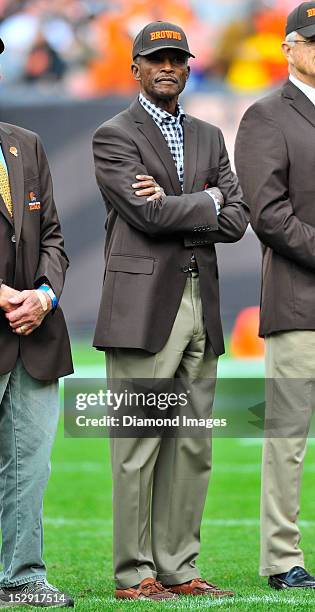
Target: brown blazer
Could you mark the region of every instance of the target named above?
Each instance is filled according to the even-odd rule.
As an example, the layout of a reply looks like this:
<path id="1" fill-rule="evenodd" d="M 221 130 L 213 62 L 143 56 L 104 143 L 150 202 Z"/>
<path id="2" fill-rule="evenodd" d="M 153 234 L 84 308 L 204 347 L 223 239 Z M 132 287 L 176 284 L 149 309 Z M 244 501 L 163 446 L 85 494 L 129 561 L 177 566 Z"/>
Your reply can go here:
<path id="1" fill-rule="evenodd" d="M 0 243 L 1 247 L 0 268 L 0 284 L 3 282 L 19 290 L 32 289 L 40 285 L 43 278 L 47 280 L 59 299 L 61 294 L 68 262 L 64 249 L 60 226 L 53 198 L 52 184 L 48 163 L 39 137 L 30 131 L 11 125 L 0 123 L 1 146 L 7 163 L 14 209 L 14 222 L 10 216 L 0 195 Z M 12 332 L 2 310 L 0 308 L 0 375 L 13 370 L 19 354 L 28 373 L 36 379 L 50 380 L 73 372 L 68 334 L 61 308 L 58 306 L 55 312 L 50 312 L 39 327 L 27 337 L 20 337 Z M 32 206 L 32 197 L 41 205 Z"/>
<path id="2" fill-rule="evenodd" d="M 263 245 L 263 258 L 260 336 L 283 330 L 315 330 L 315 143 L 315 107 L 307 97 L 289 80 L 282 89 L 257 102 L 247 110 L 241 122 L 236 141 L 235 159 L 238 176 L 251 212 L 250 221 Z"/>
<path id="3" fill-rule="evenodd" d="M 141 348 L 153 353 L 158 352 L 167 341 L 178 310 L 187 276 L 184 270 L 194 252 L 200 272 L 201 297 L 209 340 L 216 354 L 222 354 L 224 347 L 219 307 L 218 275 L 214 242 L 233 242 L 239 240 L 245 232 L 247 221 L 242 195 L 237 179 L 231 170 L 222 134 L 218 128 L 197 119 L 187 116 L 184 123 L 184 194 L 181 190 L 175 164 L 164 137 L 150 116 L 136 100 L 129 108 L 99 127 L 94 136 L 93 144 L 97 181 L 107 208 L 107 232 L 105 252 L 105 275 L 101 302 L 93 346 L 103 350 L 108 347 Z M 134 195 L 134 191 L 131 186 L 137 174 L 150 174 L 165 189 L 166 197 L 158 206 Z M 218 218 L 213 201 L 204 190 L 207 184 L 221 189 L 225 199 L 225 205 Z"/>

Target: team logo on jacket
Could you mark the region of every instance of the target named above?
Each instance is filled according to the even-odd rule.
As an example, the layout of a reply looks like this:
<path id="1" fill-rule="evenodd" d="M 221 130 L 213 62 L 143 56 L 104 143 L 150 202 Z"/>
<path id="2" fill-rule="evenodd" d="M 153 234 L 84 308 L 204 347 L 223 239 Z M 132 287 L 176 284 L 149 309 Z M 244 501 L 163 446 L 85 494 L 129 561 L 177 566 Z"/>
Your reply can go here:
<path id="1" fill-rule="evenodd" d="M 18 151 L 16 147 L 12 146 L 11 146 L 9 150 L 11 154 L 15 156 L 16 157 L 18 157 Z"/>
<path id="2" fill-rule="evenodd" d="M 30 212 L 31 211 L 36 210 L 40 210 L 41 206 L 41 202 L 39 201 L 38 200 L 36 194 L 32 191 L 30 192 L 29 193 L 29 200 L 28 204 Z"/>

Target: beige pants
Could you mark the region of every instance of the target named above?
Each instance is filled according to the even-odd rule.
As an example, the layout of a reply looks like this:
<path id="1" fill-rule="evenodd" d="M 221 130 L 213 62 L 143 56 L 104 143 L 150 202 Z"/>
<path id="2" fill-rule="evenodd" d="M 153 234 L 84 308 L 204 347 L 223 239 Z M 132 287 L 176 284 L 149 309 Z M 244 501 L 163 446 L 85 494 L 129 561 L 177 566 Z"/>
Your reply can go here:
<path id="1" fill-rule="evenodd" d="M 114 573 L 117 587 L 126 588 L 140 583 L 146 577 L 156 577 L 166 585 L 181 583 L 200 576 L 196 563 L 200 545 L 200 525 L 206 496 L 211 464 L 211 437 L 206 438 L 111 438 L 111 452 L 113 483 L 114 543 Z M 141 350 L 125 349 L 112 349 L 107 352 L 107 373 L 110 378 L 161 378 L 186 377 L 192 381 L 199 378 L 208 379 L 206 387 L 202 384 L 203 392 L 199 394 L 197 410 L 203 415 L 211 415 L 215 385 L 217 359 L 211 350 L 206 351 L 206 334 L 203 320 L 198 277 L 188 277 L 180 307 L 169 338 L 163 349 L 158 354 L 151 354 Z"/>
<path id="2" fill-rule="evenodd" d="M 280 421 L 284 423 L 280 438 L 268 435 L 264 438 L 262 473 L 261 508 L 261 545 L 260 574 L 264 576 L 287 572 L 295 565 L 304 566 L 303 553 L 299 546 L 300 534 L 297 522 L 299 513 L 300 487 L 308 431 L 314 406 L 315 388 L 312 379 L 315 379 L 315 331 L 294 331 L 274 334 L 266 339 L 266 419 L 277 418 L 277 428 Z M 301 436 L 301 431 L 306 433 Z"/>

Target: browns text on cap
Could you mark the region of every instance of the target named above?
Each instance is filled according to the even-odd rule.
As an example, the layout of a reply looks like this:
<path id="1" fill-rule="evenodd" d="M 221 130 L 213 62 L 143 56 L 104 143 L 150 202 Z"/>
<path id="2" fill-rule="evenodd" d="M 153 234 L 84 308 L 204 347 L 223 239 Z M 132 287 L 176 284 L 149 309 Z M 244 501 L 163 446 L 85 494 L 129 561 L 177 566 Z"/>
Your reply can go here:
<path id="1" fill-rule="evenodd" d="M 0 39 L 0 54 L 3 52 L 5 47 L 4 48 L 4 44 L 1 38 Z"/>
<path id="2" fill-rule="evenodd" d="M 180 50 L 186 53 L 191 57 L 195 57 L 190 51 L 185 33 L 180 27 L 168 22 L 156 21 L 148 24 L 139 32 L 134 41 L 132 55 L 133 59 L 138 55 L 145 56 L 165 48 L 172 48 Z"/>
<path id="3" fill-rule="evenodd" d="M 290 33 L 295 31 L 306 38 L 310 38 L 315 36 L 315 0 L 312 2 L 303 2 L 297 7 L 288 15 L 286 27 L 286 35 L 290 34 Z"/>

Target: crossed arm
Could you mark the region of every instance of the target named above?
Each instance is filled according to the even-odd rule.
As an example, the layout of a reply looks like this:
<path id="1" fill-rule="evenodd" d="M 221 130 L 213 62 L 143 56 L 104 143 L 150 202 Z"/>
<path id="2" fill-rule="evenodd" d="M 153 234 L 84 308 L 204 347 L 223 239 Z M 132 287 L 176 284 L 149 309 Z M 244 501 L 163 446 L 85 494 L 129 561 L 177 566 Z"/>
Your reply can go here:
<path id="1" fill-rule="evenodd" d="M 94 135 L 93 146 L 97 181 L 105 203 L 110 202 L 112 206 L 125 221 L 137 229 L 152 236 L 161 236 L 169 234 L 179 234 L 185 239 L 199 234 L 203 240 L 203 244 L 217 242 L 233 242 L 240 239 L 244 233 L 247 225 L 246 207 L 236 178 L 231 171 L 227 153 L 221 131 L 217 134 L 219 149 L 217 190 L 216 197 L 220 194 L 223 198 L 219 217 L 208 190 L 176 195 L 167 195 L 157 184 L 154 177 L 150 176 L 133 139 L 119 126 L 112 124 L 103 124 Z"/>
<path id="2" fill-rule="evenodd" d="M 184 234 L 201 225 L 214 229 L 218 227 L 216 208 L 210 201 L 209 195 L 205 192 L 201 192 L 189 194 L 173 195 L 165 194 L 161 189 L 155 191 L 158 186 L 153 177 L 149 173 L 141 158 L 139 151 L 135 143 L 129 135 L 119 127 L 106 124 L 97 130 L 93 142 L 96 176 L 99 187 L 105 202 L 110 202 L 112 206 L 125 221 L 137 229 L 152 236 L 164 236 L 168 234 Z M 135 186 L 137 180 L 141 183 L 140 188 Z"/>

